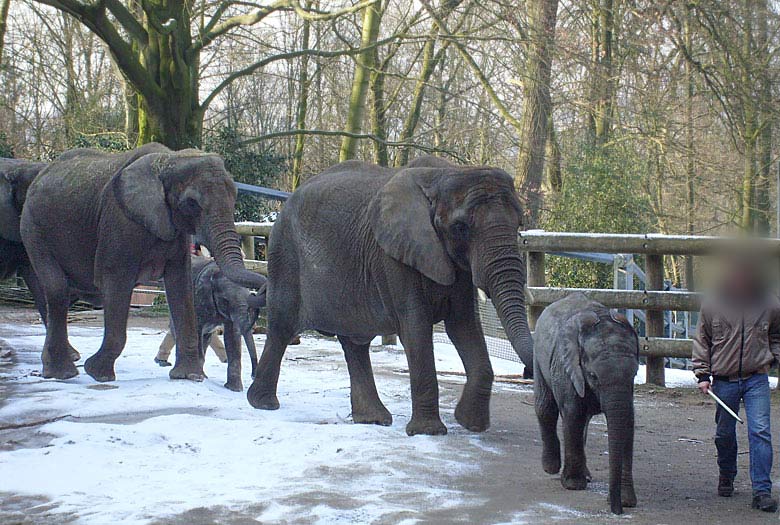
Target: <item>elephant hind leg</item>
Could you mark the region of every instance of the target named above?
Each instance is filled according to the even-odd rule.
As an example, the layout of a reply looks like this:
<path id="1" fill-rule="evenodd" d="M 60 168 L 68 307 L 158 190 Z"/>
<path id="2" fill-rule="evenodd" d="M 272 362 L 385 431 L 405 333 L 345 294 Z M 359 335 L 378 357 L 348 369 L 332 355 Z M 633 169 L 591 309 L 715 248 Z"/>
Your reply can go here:
<path id="1" fill-rule="evenodd" d="M 559 410 L 551 390 L 537 368 L 535 372 L 535 409 L 540 428 L 543 446 L 542 465 L 545 472 L 549 474 L 559 473 L 561 465 L 560 442 L 557 433 L 557 423 L 559 415 Z"/>
<path id="2" fill-rule="evenodd" d="M 376 424 L 386 426 L 392 425 L 392 416 L 379 398 L 375 383 L 370 358 L 369 349 L 370 343 L 356 344 L 346 337 L 338 336 L 344 352 L 350 376 L 351 392 L 350 390 L 353 422 L 361 424 Z"/>
<path id="3" fill-rule="evenodd" d="M 227 356 L 227 381 L 224 386 L 230 390 L 237 392 L 243 391 L 243 387 L 241 379 L 241 357 L 240 336 L 237 326 L 231 321 L 224 322 L 224 334 L 225 348 Z M 214 334 L 209 337 L 215 337 Z"/>

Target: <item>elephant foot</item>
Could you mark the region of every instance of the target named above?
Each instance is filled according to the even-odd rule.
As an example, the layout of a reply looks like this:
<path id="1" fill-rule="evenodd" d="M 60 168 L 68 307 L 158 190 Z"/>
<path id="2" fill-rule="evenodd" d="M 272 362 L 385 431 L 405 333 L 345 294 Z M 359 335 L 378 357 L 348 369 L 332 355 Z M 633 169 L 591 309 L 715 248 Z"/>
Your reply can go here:
<path id="1" fill-rule="evenodd" d="M 43 359 L 42 377 L 49 379 L 57 379 L 64 380 L 76 377 L 79 373 L 76 367 L 71 360 L 68 359 L 61 362 L 54 362 L 48 359 Z"/>
<path id="2" fill-rule="evenodd" d="M 84 365 L 85 372 L 98 382 L 107 382 L 116 380 L 114 369 L 114 359 L 104 358 L 99 352 L 87 359 Z"/>
<path id="3" fill-rule="evenodd" d="M 173 365 L 168 361 L 163 359 L 155 358 L 154 361 L 157 364 L 161 367 L 169 367 Z"/>
<path id="4" fill-rule="evenodd" d="M 482 432 L 488 429 L 490 425 L 489 404 L 473 402 L 461 399 L 455 409 L 455 417 L 459 424 L 470 431 L 477 432 Z"/>
<path id="5" fill-rule="evenodd" d="M 388 426 L 392 425 L 392 416 L 384 406 L 380 406 L 369 410 L 357 410 L 353 408 L 352 415 L 353 422 L 357 424 L 374 424 L 382 426 Z"/>
<path id="6" fill-rule="evenodd" d="M 568 490 L 586 490 L 588 481 L 584 475 L 561 475 L 561 483 L 564 488 Z"/>
<path id="7" fill-rule="evenodd" d="M 243 391 L 243 386 L 242 382 L 240 378 L 236 379 L 230 379 L 223 385 L 228 389 L 234 392 L 239 392 Z"/>
<path id="8" fill-rule="evenodd" d="M 247 398 L 250 404 L 253 408 L 265 410 L 277 410 L 280 405 L 275 392 L 270 392 L 262 388 L 256 380 L 254 380 L 247 393 Z"/>
<path id="9" fill-rule="evenodd" d="M 560 471 L 561 465 L 560 450 L 547 450 L 545 446 L 542 457 L 542 462 L 543 470 L 548 474 L 556 474 Z"/>
<path id="10" fill-rule="evenodd" d="M 183 363 L 178 363 L 170 370 L 169 375 L 170 379 L 186 379 L 191 381 L 200 382 L 204 381 L 207 376 L 203 370 L 202 366 L 203 365 L 189 362 Z"/>
<path id="11" fill-rule="evenodd" d="M 621 501 L 623 506 L 632 508 L 637 506 L 637 500 L 635 492 L 633 486 L 629 486 L 623 485 L 621 488 Z"/>
<path id="12" fill-rule="evenodd" d="M 412 436 L 421 434 L 424 435 L 447 435 L 447 428 L 438 417 L 425 419 L 413 417 L 406 426 L 406 431 L 407 435 Z"/>
<path id="13" fill-rule="evenodd" d="M 78 362 L 81 358 L 81 356 L 79 352 L 73 347 L 69 345 L 69 353 L 70 359 L 74 362 Z"/>

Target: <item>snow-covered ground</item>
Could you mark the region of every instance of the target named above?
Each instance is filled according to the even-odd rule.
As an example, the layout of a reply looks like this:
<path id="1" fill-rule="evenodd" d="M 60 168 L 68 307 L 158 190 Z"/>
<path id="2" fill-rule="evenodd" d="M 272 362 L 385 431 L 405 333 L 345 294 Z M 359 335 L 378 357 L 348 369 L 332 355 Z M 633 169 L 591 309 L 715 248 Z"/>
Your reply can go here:
<path id="1" fill-rule="evenodd" d="M 289 347 L 282 368 L 279 388 L 280 410 L 271 412 L 251 409 L 243 393 L 232 393 L 223 387 L 227 368 L 209 350 L 206 362 L 207 379 L 203 384 L 168 380 L 168 368 L 157 367 L 152 361 L 164 333 L 154 330 L 130 329 L 125 351 L 116 363 L 117 381 L 100 385 L 84 374 L 67 381 L 44 380 L 38 376 L 44 333 L 41 326 L 0 325 L 0 333 L 16 351 L 15 366 L 0 366 L 0 380 L 11 387 L 9 399 L 0 400 L 0 427 L 67 416 L 59 420 L 29 429 L 54 437 L 42 447 L 0 449 L 0 493 L 47 498 L 55 512 L 77 517 L 79 522 L 97 524 L 165 522 L 179 515 L 179 523 L 197 523 L 180 516 L 198 509 L 228 509 L 264 523 L 413 523 L 424 519 L 426 510 L 483 506 L 482 495 L 458 483 L 460 477 L 480 474 L 480 461 L 503 453 L 492 446 L 488 435 L 467 432 L 455 422 L 453 414 L 457 392 L 450 383 L 464 381 L 462 365 L 452 345 L 436 342 L 437 368 L 440 374 L 442 417 L 449 430 L 448 437 L 406 436 L 404 429 L 411 413 L 407 364 L 401 347 L 374 347 L 371 354 L 380 395 L 395 419 L 391 427 L 353 425 L 350 418 L 349 380 L 340 345 L 334 340 L 304 336 L 301 345 Z M 540 504 L 511 518 L 514 523 L 574 518 L 575 509 Z M 71 342 L 87 358 L 99 348 L 103 329 L 71 326 Z M 667 370 L 667 380 L 671 386 L 695 386 L 691 371 Z M 522 374 L 521 364 L 496 358 L 493 363 L 496 376 Z M 526 385 L 496 381 L 495 389 L 530 390 Z M 244 367 L 244 387 L 250 385 L 249 366 Z M 636 383 L 644 382 L 644 367 L 640 367 Z M 256 336 L 258 348 L 262 350 L 263 336 Z"/>
<path id="2" fill-rule="evenodd" d="M 396 516 L 391 521 L 415 520 L 416 509 L 461 505 L 468 496 L 450 488 L 450 480 L 467 470 L 479 468 L 473 457 L 486 451 L 480 445 L 480 435 L 467 432 L 453 420 L 454 396 L 442 400 L 442 417 L 449 428 L 450 437 L 406 437 L 404 429 L 411 412 L 406 360 L 401 348 L 385 348 L 372 352 L 380 395 L 395 419 L 391 427 L 355 425 L 350 422 L 349 379 L 339 344 L 332 340 L 304 337 L 301 345 L 289 347 L 282 369 L 279 390 L 281 410 L 270 412 L 251 409 L 243 393 L 232 393 L 223 387 L 227 369 L 209 351 L 205 368 L 209 378 L 203 384 L 168 380 L 168 369 L 157 367 L 152 360 L 164 333 L 140 329 L 129 329 L 127 346 L 116 364 L 117 382 L 99 385 L 84 373 L 69 381 L 44 380 L 37 375 L 44 336 L 42 327 L 2 325 L 2 334 L 23 358 L 14 368 L 4 368 L 5 380 L 13 382 L 13 393 L 0 409 L 0 426 L 64 415 L 71 416 L 34 429 L 56 436 L 47 447 L 0 451 L 0 492 L 47 496 L 65 513 L 74 513 L 87 523 L 141 523 L 201 506 L 238 508 L 257 505 L 257 519 L 262 522 L 294 521 L 305 516 L 307 521 L 368 523 L 384 516 Z M 71 327 L 71 342 L 86 358 L 99 348 L 102 329 Z M 453 346 L 437 343 L 437 364 L 440 372 L 459 372 L 463 370 Z M 509 361 L 495 362 L 497 374 L 520 374 L 523 366 Z M 249 366 L 244 367 L 244 387 L 250 385 Z M 262 348 L 263 336 L 257 336 L 258 348 Z"/>

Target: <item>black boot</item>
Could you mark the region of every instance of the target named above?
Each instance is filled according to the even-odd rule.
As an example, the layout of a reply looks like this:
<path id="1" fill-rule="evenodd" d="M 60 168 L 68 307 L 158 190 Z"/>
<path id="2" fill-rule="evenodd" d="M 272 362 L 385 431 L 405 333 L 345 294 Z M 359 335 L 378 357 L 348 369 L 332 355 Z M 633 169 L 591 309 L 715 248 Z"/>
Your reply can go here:
<path id="1" fill-rule="evenodd" d="M 718 488 L 718 495 L 722 497 L 730 497 L 733 495 L 734 491 L 733 479 L 727 476 L 720 475 L 719 479 Z"/>
<path id="2" fill-rule="evenodd" d="M 764 512 L 769 512 L 773 513 L 777 511 L 778 507 L 778 501 L 772 497 L 770 493 L 762 493 L 753 497 L 752 508 L 760 510 Z"/>

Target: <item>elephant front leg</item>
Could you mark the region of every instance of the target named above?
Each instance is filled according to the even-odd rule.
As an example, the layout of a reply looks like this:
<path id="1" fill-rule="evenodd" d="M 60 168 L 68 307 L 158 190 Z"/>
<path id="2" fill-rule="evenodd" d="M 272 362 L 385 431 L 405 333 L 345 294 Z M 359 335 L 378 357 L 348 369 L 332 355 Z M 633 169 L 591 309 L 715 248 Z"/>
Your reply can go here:
<path id="1" fill-rule="evenodd" d="M 227 358 L 227 381 L 224 386 L 230 390 L 237 392 L 243 391 L 243 387 L 241 377 L 241 359 L 240 334 L 237 326 L 232 322 L 228 321 L 224 323 L 224 339 Z"/>
<path id="2" fill-rule="evenodd" d="M 576 408 L 567 408 L 563 414 L 564 448 L 564 463 L 561 481 L 563 487 L 570 490 L 583 490 L 587 488 L 588 476 L 585 457 L 584 442 L 584 429 L 586 422 L 586 416 Z"/>
<path id="3" fill-rule="evenodd" d="M 424 325 L 420 323 L 411 323 L 411 326 L 402 326 L 399 334 L 407 357 L 410 374 L 412 405 L 412 417 L 406 427 L 407 434 L 411 436 L 418 434 L 437 435 L 443 435 L 447 433 L 447 428 L 440 419 L 439 410 L 439 396 L 433 351 L 432 330 L 430 325 Z"/>
<path id="4" fill-rule="evenodd" d="M 559 473 L 561 465 L 560 442 L 557 433 L 557 426 L 559 410 L 551 389 L 548 386 L 537 365 L 534 370 L 534 378 L 535 409 L 540 428 L 543 447 L 542 464 L 544 471 L 549 474 Z"/>
<path id="5" fill-rule="evenodd" d="M 355 344 L 347 338 L 340 336 L 338 338 L 343 348 L 350 376 L 350 391 L 353 422 L 361 424 L 376 424 L 386 426 L 392 425 L 392 416 L 380 399 L 376 388 L 371 364 L 369 350 L 370 343 L 362 344 Z"/>
<path id="6" fill-rule="evenodd" d="M 453 312 L 445 322 L 446 332 L 456 348 L 463 363 L 467 378 L 462 394 L 455 411 L 456 420 L 464 427 L 471 431 L 480 432 L 487 430 L 490 425 L 490 400 L 493 380 L 494 376 L 481 327 L 477 319 L 473 302 L 471 302 L 463 308 L 457 309 L 453 308 Z"/>
<path id="7" fill-rule="evenodd" d="M 203 368 L 204 360 L 197 332 L 197 322 L 194 308 L 190 261 L 186 244 L 183 238 L 178 241 L 182 244 L 178 250 L 182 256 L 167 261 L 164 272 L 164 281 L 166 294 L 173 323 L 176 340 L 176 363 L 169 373 L 170 379 L 187 379 L 195 381 L 203 381 L 206 376 Z"/>
<path id="8" fill-rule="evenodd" d="M 126 336 L 127 322 L 133 287 L 133 282 L 124 276 L 111 276 L 111 278 L 105 278 L 103 286 L 104 300 L 104 337 L 103 342 L 98 352 L 86 360 L 84 366 L 85 372 L 99 382 L 114 381 L 115 377 L 114 366 L 126 343 Z"/>

